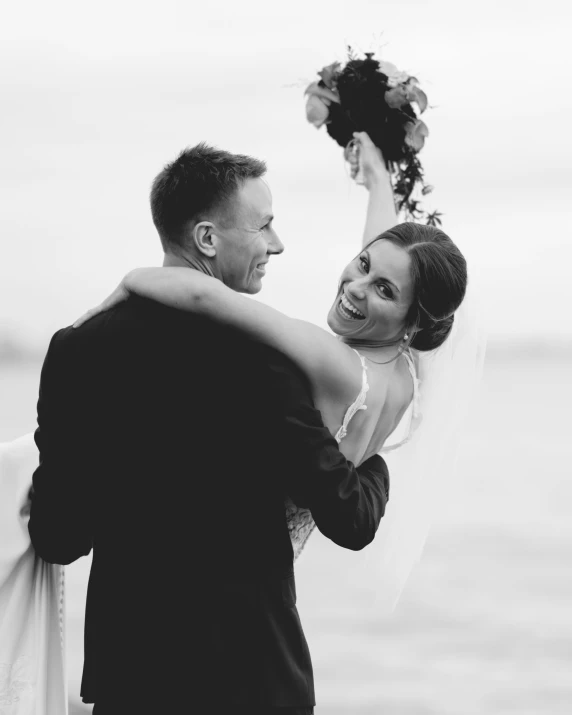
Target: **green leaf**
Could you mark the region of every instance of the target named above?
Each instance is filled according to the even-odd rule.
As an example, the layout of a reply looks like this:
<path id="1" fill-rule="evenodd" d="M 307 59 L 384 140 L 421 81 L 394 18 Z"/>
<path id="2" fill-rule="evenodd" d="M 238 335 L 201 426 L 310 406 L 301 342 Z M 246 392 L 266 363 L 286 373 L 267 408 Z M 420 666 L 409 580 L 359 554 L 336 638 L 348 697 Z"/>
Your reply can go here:
<path id="1" fill-rule="evenodd" d="M 435 210 L 434 212 L 427 214 L 426 218 L 428 226 L 432 226 L 437 227 L 443 225 L 440 217 L 444 214 Z"/>
<path id="2" fill-rule="evenodd" d="M 416 102 L 419 108 L 420 113 L 423 113 L 426 109 L 428 105 L 428 100 L 427 96 L 418 86 L 414 85 L 408 85 L 408 90 L 407 94 L 410 102 Z"/>
<path id="3" fill-rule="evenodd" d="M 340 62 L 335 62 L 325 67 L 320 71 L 318 73 L 327 88 L 331 90 L 335 89 L 338 75 L 339 75 Z"/>
<path id="4" fill-rule="evenodd" d="M 329 114 L 329 110 L 328 106 L 321 98 L 311 94 L 306 101 L 306 119 L 317 128 L 319 128 L 327 121 Z"/>
<path id="5" fill-rule="evenodd" d="M 336 92 L 325 87 L 320 86 L 318 82 L 313 82 L 305 89 L 305 94 L 313 95 L 319 97 L 323 100 L 327 100 L 329 102 L 334 102 L 339 104 L 340 100 L 339 96 Z"/>
<path id="6" fill-rule="evenodd" d="M 409 102 L 407 86 L 401 84 L 385 92 L 385 101 L 388 106 L 393 109 L 399 109 Z"/>
<path id="7" fill-rule="evenodd" d="M 414 122 L 408 122 L 406 126 L 406 132 L 405 143 L 409 146 L 416 152 L 420 151 L 423 147 L 426 138 L 429 134 L 428 127 L 422 120 L 419 119 Z"/>

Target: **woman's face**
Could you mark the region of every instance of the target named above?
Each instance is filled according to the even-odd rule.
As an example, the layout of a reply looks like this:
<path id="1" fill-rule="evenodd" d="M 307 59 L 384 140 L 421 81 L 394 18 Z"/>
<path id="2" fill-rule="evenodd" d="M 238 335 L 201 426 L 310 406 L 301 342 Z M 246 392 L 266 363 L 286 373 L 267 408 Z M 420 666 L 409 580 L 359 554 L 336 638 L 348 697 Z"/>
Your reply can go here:
<path id="1" fill-rule="evenodd" d="M 346 338 L 371 341 L 389 341 L 401 338 L 406 330 L 406 318 L 412 302 L 414 293 L 413 283 L 410 273 L 410 256 L 406 251 L 388 240 L 379 240 L 360 253 L 346 268 L 342 274 L 338 293 L 328 316 L 328 324 L 334 333 Z"/>

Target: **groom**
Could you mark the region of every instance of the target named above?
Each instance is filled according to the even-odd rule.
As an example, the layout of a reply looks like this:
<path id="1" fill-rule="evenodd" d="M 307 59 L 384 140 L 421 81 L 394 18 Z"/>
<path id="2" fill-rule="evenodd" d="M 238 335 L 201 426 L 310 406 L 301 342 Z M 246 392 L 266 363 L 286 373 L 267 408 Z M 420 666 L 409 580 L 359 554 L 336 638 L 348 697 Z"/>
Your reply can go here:
<path id="1" fill-rule="evenodd" d="M 212 321 L 134 297 L 76 329 L 65 328 L 53 336 L 42 371 L 36 437 L 40 453 L 29 527 L 35 551 L 48 562 L 69 564 L 94 549 L 86 606 L 85 655 L 82 696 L 86 703 L 96 703 L 96 715 L 136 713 L 263 714 L 301 715 L 314 712 L 314 688 L 310 656 L 297 611 L 292 548 L 285 519 L 284 502 L 288 494 L 298 506 L 310 508 L 319 530 L 342 547 L 359 550 L 373 539 L 387 501 L 388 477 L 385 463 L 377 455 L 357 469 L 345 460 L 314 406 L 306 379 L 285 356 Z M 219 279 L 234 290 L 252 294 L 259 292 L 267 261 L 284 249 L 273 227 L 271 198 L 262 161 L 200 145 L 185 151 L 156 177 L 151 194 L 151 212 L 165 252 L 164 265 L 193 267 Z"/>

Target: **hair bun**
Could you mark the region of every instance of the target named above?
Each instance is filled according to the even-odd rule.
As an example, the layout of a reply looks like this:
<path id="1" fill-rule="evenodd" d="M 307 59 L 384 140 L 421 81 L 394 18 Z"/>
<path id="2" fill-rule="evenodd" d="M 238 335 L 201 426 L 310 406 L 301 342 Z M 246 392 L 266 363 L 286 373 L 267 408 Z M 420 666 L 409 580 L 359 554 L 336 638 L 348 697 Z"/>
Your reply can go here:
<path id="1" fill-rule="evenodd" d="M 427 320 L 420 330 L 414 334 L 413 338 L 410 344 L 411 348 L 421 351 L 429 351 L 440 347 L 444 342 L 451 331 L 454 321 L 454 314 L 440 320 Z"/>

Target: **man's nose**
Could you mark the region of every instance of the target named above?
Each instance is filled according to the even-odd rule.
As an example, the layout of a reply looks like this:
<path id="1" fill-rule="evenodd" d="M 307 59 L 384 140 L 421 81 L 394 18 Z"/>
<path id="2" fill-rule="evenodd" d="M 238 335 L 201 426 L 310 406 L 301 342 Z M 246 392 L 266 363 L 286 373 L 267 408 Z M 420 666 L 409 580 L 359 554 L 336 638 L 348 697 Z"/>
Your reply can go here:
<path id="1" fill-rule="evenodd" d="M 272 230 L 268 241 L 268 247 L 267 252 L 272 255 L 277 254 L 281 254 L 284 250 L 284 246 L 277 234 L 274 230 Z"/>

